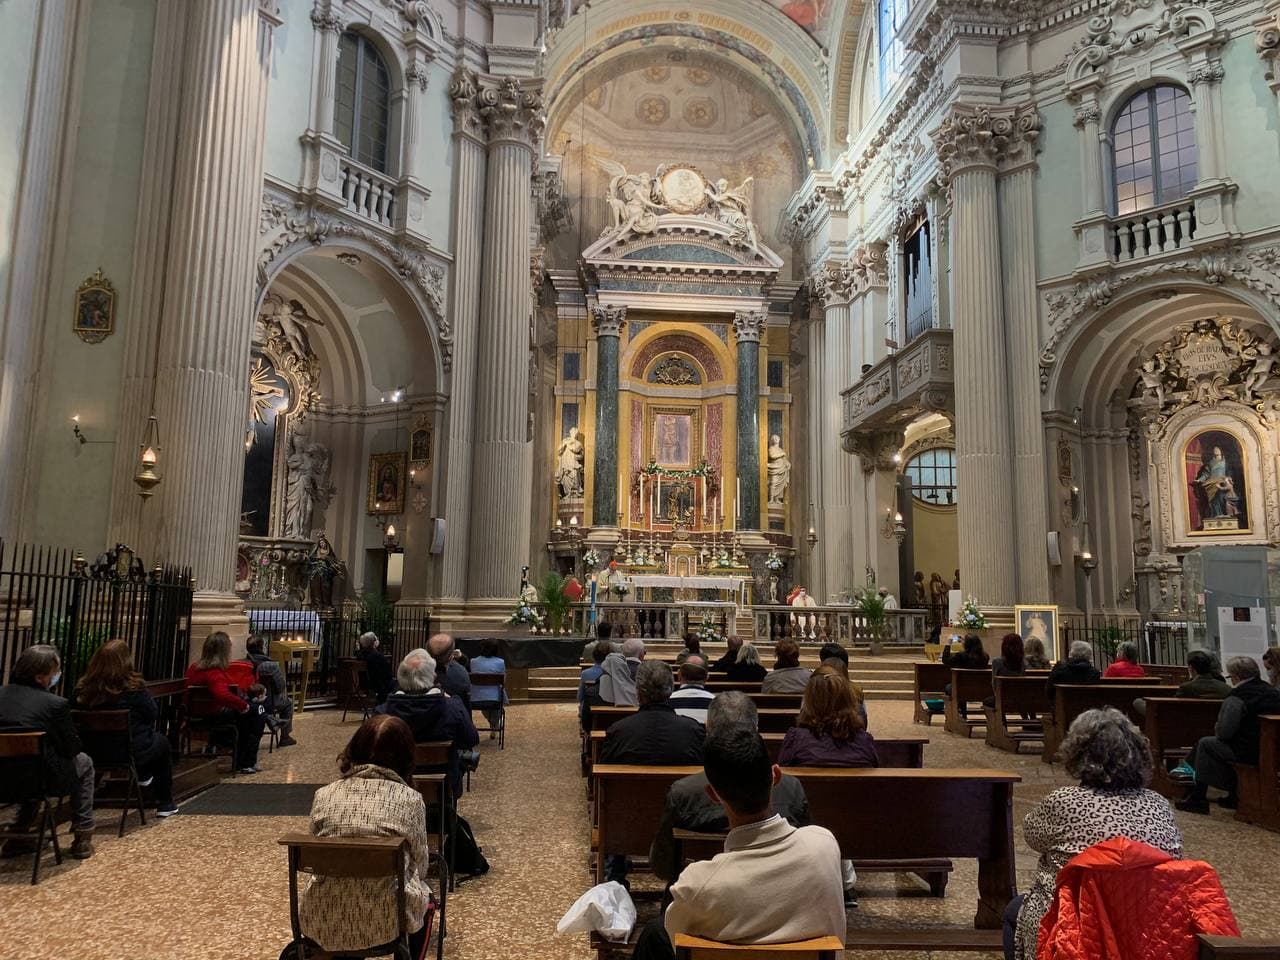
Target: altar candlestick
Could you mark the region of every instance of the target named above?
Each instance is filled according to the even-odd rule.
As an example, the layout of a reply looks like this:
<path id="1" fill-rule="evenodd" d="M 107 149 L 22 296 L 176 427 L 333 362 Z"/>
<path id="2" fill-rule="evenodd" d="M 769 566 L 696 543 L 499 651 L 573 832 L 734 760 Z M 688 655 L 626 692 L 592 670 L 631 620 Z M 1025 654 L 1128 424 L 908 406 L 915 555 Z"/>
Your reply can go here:
<path id="1" fill-rule="evenodd" d="M 662 504 L 662 478 L 660 473 L 657 480 L 657 511 L 659 520 L 661 520 Z"/>
<path id="2" fill-rule="evenodd" d="M 741 517 L 741 477 L 736 478 L 735 511 L 736 524 L 740 525 Z"/>

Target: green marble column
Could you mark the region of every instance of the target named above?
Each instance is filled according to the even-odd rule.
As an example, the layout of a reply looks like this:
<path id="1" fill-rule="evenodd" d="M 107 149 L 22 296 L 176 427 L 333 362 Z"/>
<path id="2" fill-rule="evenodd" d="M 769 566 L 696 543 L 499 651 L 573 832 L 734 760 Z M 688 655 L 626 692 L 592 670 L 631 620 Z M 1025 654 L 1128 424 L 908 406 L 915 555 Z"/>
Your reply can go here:
<path id="1" fill-rule="evenodd" d="M 618 520 L 618 422 L 619 342 L 625 322 L 626 307 L 594 307 L 592 317 L 597 339 L 596 375 L 596 413 L 594 447 L 594 483 L 592 527 L 616 527 Z"/>
<path id="2" fill-rule="evenodd" d="M 741 490 L 737 529 L 747 531 L 760 531 L 760 453 L 759 396 L 760 392 L 759 343 L 767 327 L 767 312 L 760 311 L 735 313 L 734 328 L 737 345 L 737 433 L 736 464 Z"/>

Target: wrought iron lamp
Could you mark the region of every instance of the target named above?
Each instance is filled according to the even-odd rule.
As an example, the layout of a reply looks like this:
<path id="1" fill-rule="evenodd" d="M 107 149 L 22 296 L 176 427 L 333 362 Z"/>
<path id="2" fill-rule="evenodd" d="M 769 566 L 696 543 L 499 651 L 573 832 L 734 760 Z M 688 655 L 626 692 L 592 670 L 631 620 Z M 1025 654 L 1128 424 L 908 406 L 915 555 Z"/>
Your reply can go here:
<path id="1" fill-rule="evenodd" d="M 152 495 L 155 487 L 160 483 L 162 478 L 156 471 L 158 464 L 158 455 L 161 448 L 159 440 L 158 419 L 153 412 L 148 418 L 147 426 L 140 448 L 139 462 L 140 468 L 133 478 L 135 483 L 139 488 L 139 496 L 145 499 Z"/>
<path id="2" fill-rule="evenodd" d="M 907 530 L 901 512 L 895 512 L 890 508 L 886 508 L 886 515 L 881 528 L 881 535 L 886 539 L 893 539 L 900 547 L 904 542 L 907 535 Z"/>
<path id="3" fill-rule="evenodd" d="M 806 536 L 806 540 L 809 545 L 811 550 L 817 545 L 819 538 L 813 522 L 814 512 L 814 506 L 812 500 L 809 503 L 808 515 L 810 520 L 808 531 Z"/>

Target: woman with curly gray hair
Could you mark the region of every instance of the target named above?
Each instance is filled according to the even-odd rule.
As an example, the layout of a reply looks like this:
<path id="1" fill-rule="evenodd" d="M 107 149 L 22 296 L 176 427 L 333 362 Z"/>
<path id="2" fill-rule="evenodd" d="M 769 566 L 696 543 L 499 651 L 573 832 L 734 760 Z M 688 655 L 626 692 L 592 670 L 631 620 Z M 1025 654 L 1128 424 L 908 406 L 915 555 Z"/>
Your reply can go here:
<path id="1" fill-rule="evenodd" d="M 1119 835 L 1155 847 L 1175 857 L 1181 857 L 1182 839 L 1167 799 L 1145 787 L 1151 778 L 1153 762 L 1148 743 L 1140 731 L 1121 712 L 1111 707 L 1086 711 L 1073 721 L 1058 753 L 1068 773 L 1080 780 L 1080 785 L 1053 790 L 1024 820 L 1024 836 L 1029 847 L 1041 854 L 1030 892 L 1013 900 L 1005 912 L 1005 955 L 1012 960 L 1035 960 L 1040 923 L 1052 902 L 1057 873 L 1071 858 L 1093 845 Z"/>

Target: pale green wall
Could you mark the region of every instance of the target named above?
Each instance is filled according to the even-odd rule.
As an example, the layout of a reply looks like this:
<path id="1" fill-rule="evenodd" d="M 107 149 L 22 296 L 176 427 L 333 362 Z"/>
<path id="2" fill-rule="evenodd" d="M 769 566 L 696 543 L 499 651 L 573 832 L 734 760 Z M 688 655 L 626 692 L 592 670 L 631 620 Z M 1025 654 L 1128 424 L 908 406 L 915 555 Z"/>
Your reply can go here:
<path id="1" fill-rule="evenodd" d="M 0 128 L 6 132 L 0 139 L 0 316 L 6 308 L 9 277 L 15 239 L 13 235 L 21 173 L 22 150 L 24 146 L 36 22 L 33 3 L 0 3 Z"/>
<path id="2" fill-rule="evenodd" d="M 1078 248 L 1072 224 L 1082 216 L 1083 191 L 1078 133 L 1073 124 L 1073 111 L 1069 104 L 1058 102 L 1041 109 L 1043 126 L 1036 179 L 1036 201 L 1035 214 L 1038 275 L 1042 278 L 1062 276 L 1070 273 L 1076 265 Z"/>
<path id="3" fill-rule="evenodd" d="M 451 66 L 436 61 L 432 66 L 428 89 L 426 93 L 427 107 L 416 155 L 417 178 L 432 192 L 426 206 L 425 229 L 436 247 L 451 252 L 452 237 L 450 227 L 453 206 L 451 199 L 453 157 L 451 106 L 446 95 L 451 77 Z"/>
<path id="4" fill-rule="evenodd" d="M 89 440 L 136 444 L 142 424 L 119 424 L 116 419 L 127 326 L 132 322 L 129 287 L 146 118 L 156 0 L 96 0 L 86 8 L 84 35 L 92 40 L 83 47 L 78 122 L 69 140 L 71 175 L 58 202 L 63 255 L 55 258 L 37 429 L 46 440 L 38 446 L 37 541 L 79 547 L 88 555 L 104 550 L 109 514 L 114 446 L 110 443 L 77 444 L 72 436 L 70 418 L 76 413 Z M 84 344 L 71 331 L 76 286 L 100 267 L 117 289 L 115 333 L 99 344 Z"/>
<path id="5" fill-rule="evenodd" d="M 1235 39 L 1227 46 L 1222 58 L 1225 74 L 1222 87 L 1222 96 L 1226 149 L 1226 175 L 1237 182 L 1241 188 L 1236 200 L 1237 225 L 1245 234 L 1280 224 L 1280 197 L 1276 188 L 1280 181 L 1280 132 L 1277 121 L 1277 100 L 1265 82 L 1261 62 L 1254 49 L 1252 32 Z"/>
<path id="6" fill-rule="evenodd" d="M 302 156 L 299 138 L 308 127 L 311 107 L 311 70 L 314 28 L 310 20 L 312 0 L 280 0 L 280 13 L 285 23 L 273 30 L 272 38 L 273 48 L 267 107 L 264 167 L 266 174 L 291 185 L 299 184 L 302 170 Z"/>

